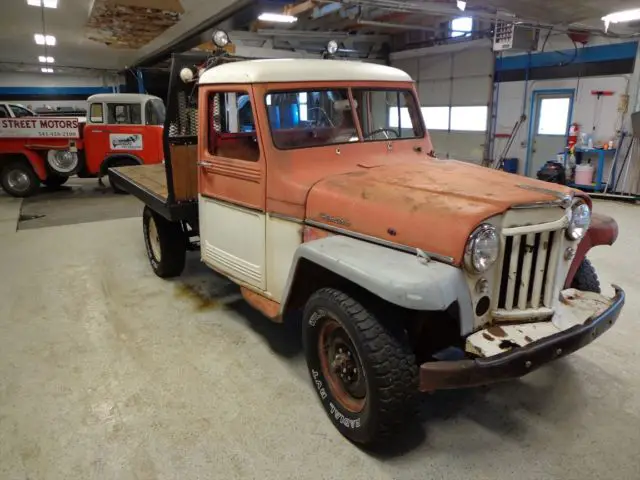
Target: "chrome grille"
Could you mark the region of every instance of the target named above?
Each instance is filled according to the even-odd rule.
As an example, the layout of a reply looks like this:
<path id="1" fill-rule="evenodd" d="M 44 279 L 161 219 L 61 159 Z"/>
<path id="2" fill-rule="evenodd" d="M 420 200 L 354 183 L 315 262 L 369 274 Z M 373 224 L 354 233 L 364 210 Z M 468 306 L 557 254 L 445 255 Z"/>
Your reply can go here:
<path id="1" fill-rule="evenodd" d="M 545 231 L 504 237 L 504 257 L 499 290 L 498 309 L 507 310 L 518 310 L 535 309 L 543 307 L 551 308 L 557 261 L 558 248 L 561 240 L 561 231 Z"/>

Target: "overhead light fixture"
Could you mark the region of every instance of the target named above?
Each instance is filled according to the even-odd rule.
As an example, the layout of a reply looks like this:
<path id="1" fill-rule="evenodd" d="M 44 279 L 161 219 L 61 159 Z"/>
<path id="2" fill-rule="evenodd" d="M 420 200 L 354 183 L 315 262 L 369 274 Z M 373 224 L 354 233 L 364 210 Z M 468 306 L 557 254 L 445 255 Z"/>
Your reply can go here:
<path id="1" fill-rule="evenodd" d="M 27 0 L 27 4 L 30 6 L 34 6 L 39 7 L 43 6 L 46 8 L 57 8 L 58 4 L 58 0 Z"/>
<path id="2" fill-rule="evenodd" d="M 609 27 L 611 23 L 619 23 L 630 22 L 640 20 L 640 9 L 633 9 L 617 12 L 612 13 L 601 18 L 605 25 L 605 32 L 607 32 Z"/>
<path id="3" fill-rule="evenodd" d="M 285 23 L 293 23 L 297 22 L 297 17 L 289 15 L 270 13 L 262 13 L 258 18 L 258 20 L 266 22 Z"/>
<path id="4" fill-rule="evenodd" d="M 41 70 L 42 73 L 52 73 L 54 72 L 53 68 L 42 67 Z"/>
<path id="5" fill-rule="evenodd" d="M 51 35 L 35 34 L 34 37 L 36 44 L 41 45 L 45 45 L 45 43 L 49 46 L 55 46 L 56 44 L 56 37 Z"/>
<path id="6" fill-rule="evenodd" d="M 466 7 L 466 1 L 458 0 L 457 1 L 457 6 L 459 10 L 464 11 L 465 11 Z"/>
<path id="7" fill-rule="evenodd" d="M 55 61 L 53 57 L 49 56 L 38 56 L 40 63 L 54 63 Z"/>

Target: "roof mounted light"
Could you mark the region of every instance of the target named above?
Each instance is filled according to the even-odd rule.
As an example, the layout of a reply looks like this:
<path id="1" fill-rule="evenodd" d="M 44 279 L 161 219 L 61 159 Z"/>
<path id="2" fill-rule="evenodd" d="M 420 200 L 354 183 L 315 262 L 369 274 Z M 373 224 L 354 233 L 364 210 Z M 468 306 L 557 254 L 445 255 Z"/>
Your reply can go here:
<path id="1" fill-rule="evenodd" d="M 272 13 L 262 13 L 258 18 L 258 20 L 266 22 L 283 23 L 293 23 L 297 22 L 297 17 L 289 15 Z"/>
<path id="2" fill-rule="evenodd" d="M 607 32 L 609 27 L 611 23 L 619 23 L 630 22 L 640 20 L 640 9 L 632 9 L 623 11 L 615 12 L 605 16 L 602 19 L 605 25 L 605 32 Z"/>
<path id="3" fill-rule="evenodd" d="M 230 42 L 229 36 L 228 35 L 225 31 L 221 30 L 219 30 L 214 33 L 212 37 L 212 40 L 214 44 L 215 45 L 219 48 L 223 48 L 227 46 Z"/>
<path id="4" fill-rule="evenodd" d="M 330 40 L 327 45 L 327 52 L 331 55 L 335 55 L 337 52 L 339 48 L 338 42 L 335 40 Z"/>

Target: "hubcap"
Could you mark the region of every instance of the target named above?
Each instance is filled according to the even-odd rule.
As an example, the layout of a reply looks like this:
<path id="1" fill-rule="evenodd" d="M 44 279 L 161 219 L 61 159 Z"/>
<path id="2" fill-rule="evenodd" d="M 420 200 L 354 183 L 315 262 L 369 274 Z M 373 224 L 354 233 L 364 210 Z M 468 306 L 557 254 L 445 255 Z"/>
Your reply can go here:
<path id="1" fill-rule="evenodd" d="M 24 172 L 20 170 L 13 170 L 8 173 L 7 178 L 7 183 L 9 187 L 16 191 L 21 192 L 27 191 L 30 185 L 30 180 L 28 175 Z"/>
<path id="2" fill-rule="evenodd" d="M 354 413 L 362 411 L 366 401 L 366 382 L 363 369 L 355 348 L 347 333 L 338 322 L 326 317 L 320 332 L 318 348 L 323 374 L 328 381 L 329 387 L 334 396 L 345 408 Z"/>
<path id="3" fill-rule="evenodd" d="M 161 250 L 160 245 L 159 236 L 156 224 L 153 218 L 150 218 L 149 223 L 148 229 L 149 241 L 153 257 L 158 261 L 161 261 Z"/>

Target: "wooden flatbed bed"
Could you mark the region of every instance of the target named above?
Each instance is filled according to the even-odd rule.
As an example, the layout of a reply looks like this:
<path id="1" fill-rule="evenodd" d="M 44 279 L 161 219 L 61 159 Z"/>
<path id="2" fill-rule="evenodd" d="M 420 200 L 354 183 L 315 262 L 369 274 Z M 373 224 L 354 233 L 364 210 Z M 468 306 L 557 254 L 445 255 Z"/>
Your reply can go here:
<path id="1" fill-rule="evenodd" d="M 135 196 L 152 209 L 171 221 L 185 221 L 197 223 L 198 210 L 197 197 L 197 186 L 196 145 L 172 145 L 170 149 L 171 155 L 171 163 L 149 165 L 127 166 L 109 169 L 108 175 L 111 181 L 116 183 L 121 189 Z"/>

